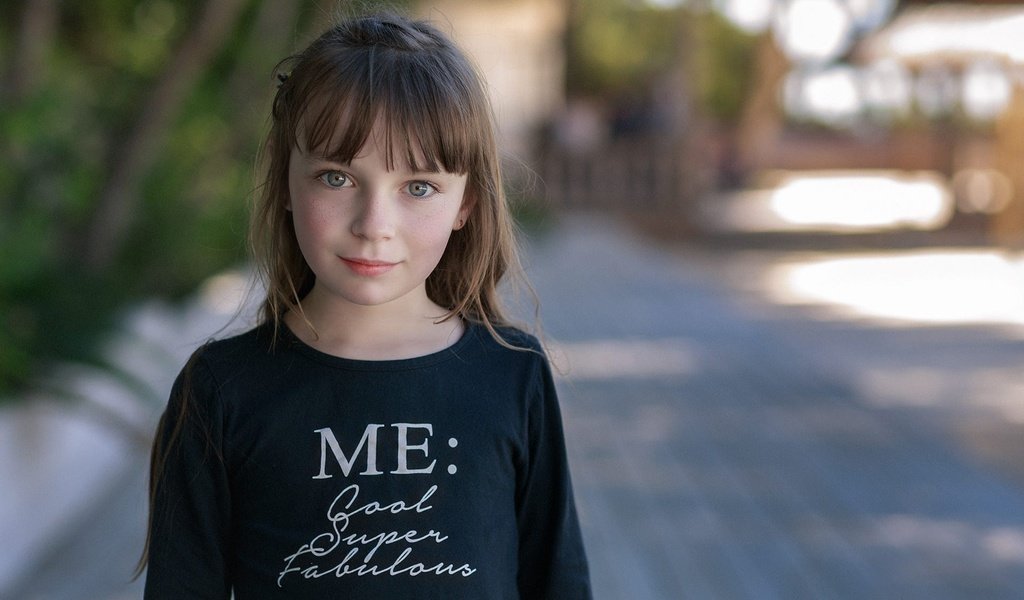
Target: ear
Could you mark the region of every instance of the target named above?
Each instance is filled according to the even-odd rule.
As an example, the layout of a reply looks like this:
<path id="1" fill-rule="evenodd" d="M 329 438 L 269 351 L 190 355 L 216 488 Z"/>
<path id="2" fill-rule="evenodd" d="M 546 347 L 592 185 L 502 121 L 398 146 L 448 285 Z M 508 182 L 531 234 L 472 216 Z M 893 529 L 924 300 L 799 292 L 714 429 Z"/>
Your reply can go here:
<path id="1" fill-rule="evenodd" d="M 467 191 L 464 195 L 462 204 L 459 210 L 453 227 L 453 231 L 461 230 L 467 222 L 476 204 L 475 196 L 467 190 Z"/>

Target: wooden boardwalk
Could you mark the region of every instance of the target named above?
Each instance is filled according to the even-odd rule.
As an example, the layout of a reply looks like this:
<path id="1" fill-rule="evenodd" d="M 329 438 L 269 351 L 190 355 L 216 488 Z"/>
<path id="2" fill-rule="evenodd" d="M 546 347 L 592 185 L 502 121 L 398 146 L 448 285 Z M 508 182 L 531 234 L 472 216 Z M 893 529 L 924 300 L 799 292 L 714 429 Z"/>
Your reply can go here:
<path id="1" fill-rule="evenodd" d="M 1024 597 L 1024 484 L 965 448 L 953 422 L 968 416 L 964 407 L 884 405 L 866 393 L 857 371 L 863 364 L 881 364 L 899 376 L 903 365 L 945 357 L 940 367 L 955 374 L 989 367 L 997 356 L 1003 366 L 1024 363 L 1024 345 L 969 331 L 897 331 L 787 317 L 736 294 L 725 278 L 729 256 L 685 256 L 649 245 L 604 222 L 570 219 L 531 246 L 529 272 L 543 301 L 543 318 L 556 362 L 568 371 L 558 379 L 577 494 L 597 600 L 776 598 L 1010 599 Z M 14 599 L 97 599 L 138 597 L 138 587 L 124 584 L 134 550 L 142 543 L 142 457 L 136 473 L 125 474 L 124 487 L 86 518 L 19 589 Z"/>

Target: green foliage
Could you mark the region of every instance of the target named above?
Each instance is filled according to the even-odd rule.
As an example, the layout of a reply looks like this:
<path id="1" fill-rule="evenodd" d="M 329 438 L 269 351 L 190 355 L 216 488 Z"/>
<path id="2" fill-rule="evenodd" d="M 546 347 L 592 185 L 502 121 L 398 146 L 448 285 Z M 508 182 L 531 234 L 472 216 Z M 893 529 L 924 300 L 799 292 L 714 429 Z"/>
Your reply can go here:
<path id="1" fill-rule="evenodd" d="M 606 97 L 613 97 L 644 88 L 660 76 L 681 67 L 690 74 L 696 103 L 702 115 L 724 122 L 736 121 L 751 88 L 757 38 L 733 26 L 716 11 L 701 3 L 686 4 L 674 9 L 655 8 L 638 0 L 589 0 L 572 2 L 567 48 L 567 87 L 570 94 Z"/>
<path id="2" fill-rule="evenodd" d="M 256 13 L 268 0 L 249 0 L 211 64 L 203 65 L 202 77 L 193 82 L 161 142 L 154 166 L 146 169 L 132 197 L 130 227 L 111 261 L 94 270 L 81 260 L 83 239 L 124 141 L 135 132 L 146 100 L 205 3 L 198 0 L 92 0 L 59 3 L 52 38 L 39 40 L 44 48 L 24 90 L 0 89 L 0 271 L 0 399 L 31 382 L 41 367 L 54 360 L 90 360 L 101 337 L 125 306 L 143 297 L 184 295 L 206 277 L 243 259 L 246 205 L 254 187 L 252 164 L 272 90 L 271 67 L 286 47 L 269 56 L 265 45 L 250 43 Z M 0 72 L 17 72 L 19 27 L 26 2 L 5 3 L 0 10 Z M 287 44 L 300 23 L 280 23 Z M 256 82 L 248 87 L 228 84 L 232 82 Z"/>
<path id="3" fill-rule="evenodd" d="M 567 48 L 568 54 L 567 87 L 570 94 L 613 97 L 649 86 L 653 81 L 677 68 L 683 68 L 691 77 L 694 100 L 702 115 L 723 122 L 733 122 L 739 117 L 752 86 L 754 59 L 758 38 L 735 27 L 717 12 L 702 4 L 671 9 L 655 8 L 644 2 L 633 0 L 594 0 L 573 2 L 570 18 Z"/>
<path id="4" fill-rule="evenodd" d="M 734 122 L 740 115 L 745 100 L 750 92 L 753 80 L 757 37 L 746 33 L 732 25 L 716 11 L 695 12 L 690 30 L 694 38 L 692 46 L 694 53 L 693 72 L 698 102 L 704 114 L 722 122 Z"/>
<path id="5" fill-rule="evenodd" d="M 567 73 L 567 87 L 571 93 L 586 94 L 617 94 L 647 83 L 653 75 L 665 72 L 678 57 L 681 9 L 669 10 L 652 8 L 644 3 L 624 0 L 589 0 L 573 2 L 567 51 L 570 68 Z"/>
<path id="6" fill-rule="evenodd" d="M 63 82 L 44 81 L 39 92 L 16 107 L 6 107 L 0 115 L 0 158 L 6 166 L 0 184 L 0 309 L 0 392 L 25 382 L 38 362 L 58 348 L 86 348 L 89 325 L 103 320 L 103 312 L 81 323 L 68 322 L 77 309 L 100 298 L 68 265 L 75 248 L 69 234 L 87 213 L 102 176 L 103 143 L 97 122 L 90 117 L 90 94 L 76 92 L 83 82 L 71 73 Z"/>

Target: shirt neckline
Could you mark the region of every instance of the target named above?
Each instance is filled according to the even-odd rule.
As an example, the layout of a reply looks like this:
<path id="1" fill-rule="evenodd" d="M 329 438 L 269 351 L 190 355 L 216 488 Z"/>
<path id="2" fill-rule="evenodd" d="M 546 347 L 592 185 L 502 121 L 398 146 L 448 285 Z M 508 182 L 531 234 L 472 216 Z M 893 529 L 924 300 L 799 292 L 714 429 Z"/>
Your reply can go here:
<path id="1" fill-rule="evenodd" d="M 416 369 L 446 361 L 455 357 L 477 336 L 480 325 L 467 321 L 461 336 L 452 344 L 445 348 L 425 355 L 407 358 L 376 360 L 346 358 L 324 352 L 309 345 L 303 341 L 282 321 L 280 325 L 280 334 L 287 347 L 312 360 L 336 368 L 360 371 L 392 371 Z"/>

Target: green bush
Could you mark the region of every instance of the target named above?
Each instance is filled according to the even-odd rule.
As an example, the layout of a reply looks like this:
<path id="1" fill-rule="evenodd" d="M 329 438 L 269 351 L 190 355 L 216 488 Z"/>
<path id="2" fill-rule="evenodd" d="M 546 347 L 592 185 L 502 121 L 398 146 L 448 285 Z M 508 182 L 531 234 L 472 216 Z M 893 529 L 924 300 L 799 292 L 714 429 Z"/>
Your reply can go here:
<path id="1" fill-rule="evenodd" d="M 9 399 L 39 376 L 46 365 L 59 360 L 93 361 L 99 340 L 129 305 L 149 297 L 181 298 L 207 276 L 243 260 L 246 205 L 253 191 L 253 162 L 274 82 L 271 71 L 276 60 L 293 48 L 295 32 L 317 15 L 309 3 L 283 4 L 265 0 L 240 0 L 206 57 L 194 58 L 193 70 L 158 127 L 148 133 L 157 142 L 129 187 L 129 213 L 122 232 L 111 226 L 112 251 L 98 258 L 89 254 L 96 232 L 107 234 L 96 214 L 127 142 L 139 134 L 159 83 L 167 76 L 176 55 L 214 2 L 153 0 L 94 0 L 70 3 L 38 3 L 25 0 L 0 7 L 0 69 L 9 85 L 0 88 L 0 396 Z M 48 25 L 29 37 L 21 34 L 30 10 L 48 4 L 54 11 L 39 13 Z M 269 22 L 279 31 L 270 41 L 264 29 Z M 23 51 L 24 38 L 36 47 L 34 53 Z M 277 21 L 282 13 L 295 20 L 291 25 Z"/>

